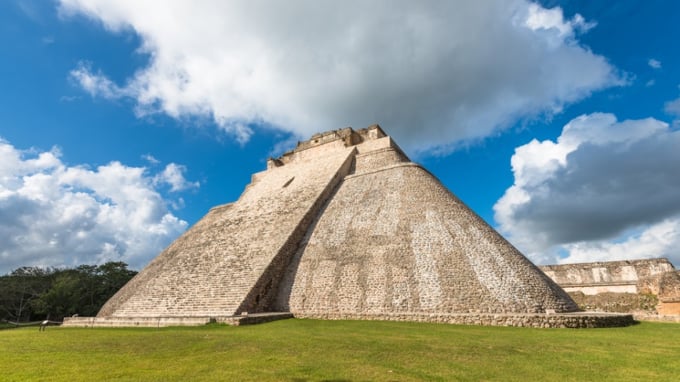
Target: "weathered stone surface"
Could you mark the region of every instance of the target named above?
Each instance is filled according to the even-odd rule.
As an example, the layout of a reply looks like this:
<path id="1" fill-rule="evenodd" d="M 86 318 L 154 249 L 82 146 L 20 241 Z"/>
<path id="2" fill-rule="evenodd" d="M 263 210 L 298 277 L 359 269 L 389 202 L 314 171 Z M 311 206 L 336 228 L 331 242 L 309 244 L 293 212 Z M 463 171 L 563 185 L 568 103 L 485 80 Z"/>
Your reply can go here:
<path id="1" fill-rule="evenodd" d="M 334 320 L 343 320 L 347 319 L 358 320 L 375 320 L 408 321 L 442 323 L 466 325 L 500 326 L 547 328 L 595 328 L 628 326 L 636 323 L 632 314 L 620 314 L 585 312 L 576 312 L 574 313 L 546 314 L 518 313 L 440 313 L 434 314 L 412 313 L 370 314 L 329 314 L 297 314 L 296 318 L 312 318 Z"/>
<path id="2" fill-rule="evenodd" d="M 112 325 L 168 322 L 186 324 L 262 312 L 290 312 L 299 317 L 407 320 L 513 326 L 578 327 L 619 325 L 631 318 L 620 316 L 560 315 L 578 310 L 571 298 L 558 286 L 420 166 L 411 162 L 396 144 L 376 125 L 357 131 L 349 128 L 318 134 L 281 157 L 268 160 L 267 170 L 256 174 L 237 202 L 215 208 L 158 256 L 104 306 L 95 320 L 70 320 L 72 324 Z"/>
<path id="3" fill-rule="evenodd" d="M 590 310 L 609 312 L 623 312 L 634 313 L 636 317 L 645 320 L 676 321 L 680 315 L 680 274 L 667 259 L 663 258 L 647 259 L 541 266 L 542 270 L 569 293 L 580 307 Z"/>
<path id="4" fill-rule="evenodd" d="M 570 298 L 497 233 L 439 183 L 436 178 L 420 167 L 411 163 L 394 164 L 394 156 L 384 162 L 385 154 L 381 152 L 376 159 L 368 159 L 369 153 L 357 156 L 357 170 L 362 168 L 363 172 L 347 176 L 302 244 L 284 278 L 276 309 L 292 311 L 296 315 L 311 312 L 315 314 L 347 312 L 381 314 L 396 312 L 498 312 L 545 312 L 547 308 L 562 312 L 577 310 Z M 362 161 L 371 163 L 373 167 L 361 165 Z"/>
<path id="5" fill-rule="evenodd" d="M 650 259 L 601 262 L 583 263 L 540 266 L 541 270 L 568 292 L 579 292 L 589 295 L 607 292 L 620 293 L 638 293 L 637 283 L 641 280 L 676 270 L 666 258 Z"/>
<path id="6" fill-rule="evenodd" d="M 180 326 L 200 326 L 212 323 L 216 323 L 227 324 L 233 326 L 247 325 L 263 323 L 284 319 L 293 318 L 293 314 L 283 312 L 281 313 L 267 313 L 220 317 L 65 317 L 63 326 L 70 327 L 157 327 Z"/>

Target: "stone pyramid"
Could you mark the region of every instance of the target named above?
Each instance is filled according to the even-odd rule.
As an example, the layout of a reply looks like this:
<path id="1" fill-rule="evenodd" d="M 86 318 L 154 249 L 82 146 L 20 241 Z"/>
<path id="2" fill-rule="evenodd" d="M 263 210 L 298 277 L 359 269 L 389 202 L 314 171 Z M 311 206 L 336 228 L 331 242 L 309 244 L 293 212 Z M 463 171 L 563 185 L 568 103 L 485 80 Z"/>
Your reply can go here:
<path id="1" fill-rule="evenodd" d="M 578 307 L 566 293 L 448 190 L 424 168 L 410 161 L 397 144 L 377 125 L 356 131 L 348 128 L 315 135 L 278 159 L 269 159 L 267 170 L 257 173 L 236 202 L 216 207 L 171 245 L 107 302 L 98 314 L 99 318 L 152 317 L 222 317 L 261 312 L 290 312 L 299 317 L 435 320 L 448 315 L 574 312 Z"/>

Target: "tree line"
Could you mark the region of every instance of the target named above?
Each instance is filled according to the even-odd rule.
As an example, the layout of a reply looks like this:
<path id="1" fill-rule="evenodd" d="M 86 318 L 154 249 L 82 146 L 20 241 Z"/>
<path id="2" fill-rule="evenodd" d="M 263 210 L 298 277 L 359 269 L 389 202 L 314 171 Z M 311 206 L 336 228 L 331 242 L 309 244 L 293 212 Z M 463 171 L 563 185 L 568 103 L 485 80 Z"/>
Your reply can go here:
<path id="1" fill-rule="evenodd" d="M 76 314 L 83 316 L 94 316 L 108 299 L 114 294 L 138 272 L 129 270 L 125 262 L 109 262 L 98 266 L 92 265 L 81 265 L 75 268 L 55 268 L 21 267 L 4 276 L 0 276 L 0 321 L 23 322 L 42 320 L 61 321 L 64 317 Z"/>

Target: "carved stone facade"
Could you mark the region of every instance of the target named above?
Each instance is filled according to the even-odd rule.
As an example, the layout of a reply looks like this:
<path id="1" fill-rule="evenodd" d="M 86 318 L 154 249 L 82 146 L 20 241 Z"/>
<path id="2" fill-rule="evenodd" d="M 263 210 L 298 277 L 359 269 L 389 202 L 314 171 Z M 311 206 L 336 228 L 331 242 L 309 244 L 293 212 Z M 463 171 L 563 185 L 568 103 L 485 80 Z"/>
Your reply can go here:
<path id="1" fill-rule="evenodd" d="M 566 291 L 570 293 L 575 300 L 591 309 L 606 311 L 623 311 L 635 313 L 642 319 L 653 319 L 657 316 L 680 316 L 680 274 L 668 260 L 663 258 L 556 265 L 540 266 L 542 270 Z"/>
<path id="2" fill-rule="evenodd" d="M 174 317 L 223 317 L 262 312 L 289 312 L 299 317 L 384 319 L 531 326 L 573 326 L 582 321 L 584 327 L 609 320 L 616 325 L 631 318 L 582 318 L 588 315 L 570 316 L 561 320 L 554 315 L 578 311 L 577 305 L 564 291 L 442 185 L 432 174 L 409 159 L 389 136 L 376 125 L 357 131 L 347 128 L 315 135 L 281 157 L 268 160 L 267 170 L 253 175 L 251 183 L 236 202 L 214 208 L 200 221 L 172 244 L 114 296 L 99 312 L 98 318 L 110 322 L 135 318 Z"/>
<path id="3" fill-rule="evenodd" d="M 632 260 L 554 265 L 540 266 L 541 269 L 567 292 L 577 291 L 588 295 L 592 295 L 606 292 L 621 293 L 638 293 L 638 281 L 675 270 L 673 266 L 667 259 L 661 258 L 654 259 Z"/>

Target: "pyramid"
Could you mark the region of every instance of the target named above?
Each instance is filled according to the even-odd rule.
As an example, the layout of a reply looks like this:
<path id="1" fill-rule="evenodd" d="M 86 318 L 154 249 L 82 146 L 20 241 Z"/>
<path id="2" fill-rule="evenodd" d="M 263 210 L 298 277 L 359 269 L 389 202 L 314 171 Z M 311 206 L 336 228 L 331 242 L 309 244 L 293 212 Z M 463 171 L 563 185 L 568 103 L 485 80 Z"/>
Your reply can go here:
<path id="1" fill-rule="evenodd" d="M 406 320 L 527 326 L 546 323 L 545 316 L 578 311 L 577 306 L 565 292 L 422 167 L 410 161 L 396 143 L 377 125 L 358 130 L 347 128 L 318 134 L 276 159 L 268 159 L 266 170 L 255 174 L 237 201 L 216 207 L 166 249 L 105 304 L 97 316 L 97 320 L 127 320 L 136 324 L 162 318 L 174 323 L 190 323 L 192 318 L 208 318 L 212 320 L 270 312 L 289 312 L 298 317 Z"/>

